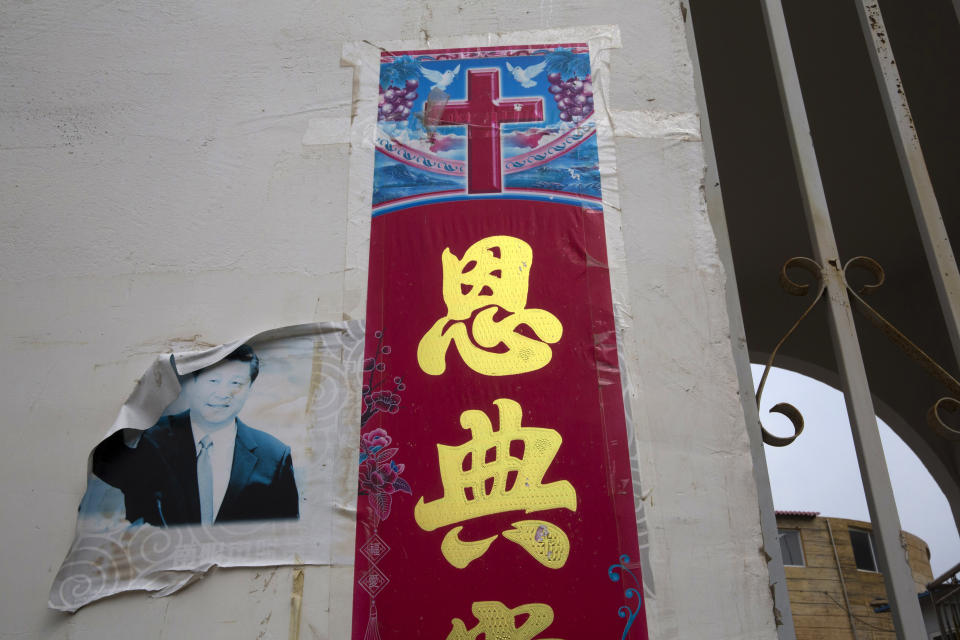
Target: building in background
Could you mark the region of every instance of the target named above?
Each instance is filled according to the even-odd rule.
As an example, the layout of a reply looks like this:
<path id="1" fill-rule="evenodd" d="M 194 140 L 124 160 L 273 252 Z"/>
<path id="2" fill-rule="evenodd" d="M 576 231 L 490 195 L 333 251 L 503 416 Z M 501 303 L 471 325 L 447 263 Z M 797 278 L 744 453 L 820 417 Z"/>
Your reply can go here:
<path id="1" fill-rule="evenodd" d="M 878 563 L 871 523 L 857 520 L 821 517 L 818 512 L 800 511 L 776 511 L 780 545 L 786 572 L 787 584 L 797 639 L 840 640 L 883 640 L 896 638 L 883 577 Z M 957 638 L 955 632 L 942 635 L 929 585 L 934 582 L 930 562 L 930 549 L 920 537 L 902 531 L 902 541 L 924 615 L 928 639 Z M 946 620 L 949 628 L 954 628 L 950 620 Z"/>

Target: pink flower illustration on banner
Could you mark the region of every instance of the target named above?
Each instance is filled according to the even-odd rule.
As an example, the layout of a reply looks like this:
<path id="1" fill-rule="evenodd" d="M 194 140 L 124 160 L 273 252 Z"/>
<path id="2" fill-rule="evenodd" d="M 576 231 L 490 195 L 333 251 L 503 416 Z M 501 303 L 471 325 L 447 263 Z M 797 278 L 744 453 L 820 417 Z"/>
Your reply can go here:
<path id="1" fill-rule="evenodd" d="M 385 447 L 392 441 L 385 429 L 378 428 L 361 436 L 361 445 L 362 451 L 368 451 L 372 449 L 376 451 Z"/>
<path id="2" fill-rule="evenodd" d="M 377 428 L 361 435 L 359 487 L 359 495 L 367 495 L 369 504 L 380 521 L 387 519 L 390 515 L 394 493 L 400 492 L 412 495 L 411 487 L 400 475 L 406 467 L 392 459 L 399 449 L 389 446 L 392 440 L 385 429 Z"/>

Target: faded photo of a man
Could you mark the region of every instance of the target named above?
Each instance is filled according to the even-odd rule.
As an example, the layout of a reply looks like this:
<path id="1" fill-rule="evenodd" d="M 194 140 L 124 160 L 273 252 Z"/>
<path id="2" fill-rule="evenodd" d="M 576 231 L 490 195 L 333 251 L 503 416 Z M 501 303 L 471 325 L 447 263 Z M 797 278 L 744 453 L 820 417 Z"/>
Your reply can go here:
<path id="1" fill-rule="evenodd" d="M 356 456 L 338 455 L 356 423 L 365 333 L 360 321 L 279 326 L 221 345 L 155 355 L 125 400 L 106 433 L 91 434 L 92 449 L 87 464 L 86 488 L 78 506 L 76 536 L 50 587 L 50 607 L 71 612 L 93 601 L 126 591 L 147 590 L 164 596 L 191 583 L 212 567 L 271 566 L 294 564 L 349 564 L 353 559 L 354 518 L 342 506 L 356 499 L 356 485 L 342 481 L 356 475 Z"/>
<path id="2" fill-rule="evenodd" d="M 186 411 L 161 418 L 155 425 L 143 432 L 135 446 L 128 446 L 122 432 L 115 433 L 97 447 L 93 455 L 93 474 L 123 492 L 127 520 L 133 524 L 146 523 L 156 526 L 189 525 L 211 525 L 227 522 L 299 518 L 299 497 L 293 470 L 290 448 L 275 437 L 245 424 L 238 418 L 259 373 L 259 358 L 250 346 L 242 345 L 216 364 L 185 376 L 182 381 L 181 398 L 185 398 L 189 407 Z"/>

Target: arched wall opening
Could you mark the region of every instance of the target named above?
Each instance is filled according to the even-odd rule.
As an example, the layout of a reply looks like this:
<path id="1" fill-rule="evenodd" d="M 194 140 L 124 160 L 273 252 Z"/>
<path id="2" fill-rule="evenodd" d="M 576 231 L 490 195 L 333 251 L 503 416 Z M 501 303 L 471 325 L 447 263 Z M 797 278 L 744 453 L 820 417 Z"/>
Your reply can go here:
<path id="1" fill-rule="evenodd" d="M 775 509 L 791 511 L 815 511 L 826 517 L 842 517 L 869 521 L 869 516 L 842 391 L 819 379 L 787 368 L 775 367 L 769 372 L 760 406 L 760 416 L 766 429 L 777 436 L 790 435 L 793 431 L 787 418 L 768 412 L 771 406 L 787 398 L 805 417 L 805 431 L 787 447 L 764 447 Z M 919 536 L 930 546 L 934 576 L 945 572 L 960 560 L 960 539 L 948 499 L 914 447 L 907 443 L 883 417 L 878 415 L 881 438 L 903 530 Z M 755 363 L 750 367 L 756 384 L 764 369 L 764 365 Z"/>
<path id="2" fill-rule="evenodd" d="M 873 400 L 876 416 L 889 426 L 894 432 L 913 452 L 921 462 L 947 498 L 955 522 L 960 530 L 960 488 L 950 466 L 944 460 L 941 454 L 931 443 L 930 439 L 923 437 L 923 431 L 916 429 L 917 419 L 907 420 L 890 404 L 874 393 Z M 840 377 L 837 372 L 799 358 L 787 356 L 779 356 L 775 362 L 776 367 L 788 370 L 820 382 L 838 392 L 842 393 Z M 769 358 L 769 353 L 751 351 L 751 361 L 756 365 L 764 365 Z M 793 402 L 789 396 L 773 398 L 768 388 L 764 393 L 764 400 Z M 776 418 L 771 419 L 770 415 L 761 411 L 761 420 L 766 424 L 776 425 Z M 815 424 L 807 422 L 804 430 L 823 428 L 828 425 Z M 842 425 L 829 425 L 833 427 L 841 427 L 849 433 L 850 428 L 844 414 Z M 803 406 L 796 407 L 803 413 Z"/>
<path id="3" fill-rule="evenodd" d="M 841 262 L 862 255 L 875 259 L 885 270 L 886 282 L 868 297 L 868 303 L 940 365 L 957 377 L 957 365 L 873 71 L 854 3 L 784 0 L 783 9 Z M 741 0 L 722 4 L 693 0 L 690 7 L 717 174 L 723 209 L 750 360 L 761 363 L 813 300 L 788 296 L 777 281 L 781 265 L 794 256 L 814 257 L 760 4 Z M 953 116 L 960 107 L 960 85 L 945 80 L 960 74 L 960 23 L 950 0 L 934 0 L 919 7 L 904 0 L 883 0 L 879 3 L 946 227 L 954 247 L 960 246 L 960 186 L 955 182 L 960 144 L 960 122 Z M 956 522 L 960 524 L 960 447 L 927 426 L 927 409 L 950 392 L 867 320 L 856 315 L 858 337 L 876 412 L 917 454 L 948 498 Z M 839 388 L 840 380 L 824 303 L 820 301 L 780 350 L 776 364 Z M 849 274 L 860 285 L 870 278 Z"/>

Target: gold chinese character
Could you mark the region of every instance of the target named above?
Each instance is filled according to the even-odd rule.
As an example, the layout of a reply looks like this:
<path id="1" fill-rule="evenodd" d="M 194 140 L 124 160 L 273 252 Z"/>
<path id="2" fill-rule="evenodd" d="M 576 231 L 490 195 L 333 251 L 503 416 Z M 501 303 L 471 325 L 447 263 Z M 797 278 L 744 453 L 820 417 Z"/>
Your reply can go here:
<path id="1" fill-rule="evenodd" d="M 494 432 L 490 420 L 482 410 L 467 410 L 460 415 L 461 426 L 471 432 L 471 440 L 459 446 L 437 445 L 441 480 L 444 491 L 443 498 L 427 503 L 420 497 L 414 511 L 416 522 L 425 531 L 484 516 L 518 510 L 528 513 L 560 508 L 576 511 L 577 495 L 573 486 L 564 480 L 543 484 L 543 478 L 563 442 L 561 435 L 553 429 L 521 426 L 522 411 L 518 402 L 503 398 L 493 401 L 499 411 L 499 429 Z M 504 537 L 518 544 L 546 567 L 561 568 L 569 555 L 569 540 L 561 528 L 542 520 L 523 520 L 513 523 L 514 528 L 503 533 Z M 463 527 L 458 525 L 446 533 L 441 546 L 442 555 L 455 567 L 462 568 L 485 553 L 497 536 L 478 541 L 463 541 L 458 537 Z"/>
<path id="2" fill-rule="evenodd" d="M 513 529 L 503 532 L 503 536 L 521 546 L 543 565 L 552 568 L 559 568 L 564 565 L 569 554 L 569 541 L 564 531 L 551 523 L 540 520 L 525 520 L 512 523 Z"/>
<path id="3" fill-rule="evenodd" d="M 476 626 L 468 630 L 463 621 L 456 617 L 452 622 L 453 627 L 446 640 L 474 640 L 483 633 L 486 640 L 535 640 L 535 636 L 546 629 L 554 621 L 554 612 L 548 604 L 534 603 L 520 606 L 509 610 L 503 603 L 495 601 L 483 601 L 472 604 L 472 613 L 478 622 Z M 516 627 L 516 618 L 524 615 L 528 616 L 520 626 Z"/>
<path id="4" fill-rule="evenodd" d="M 437 321 L 423 337 L 418 346 L 417 357 L 422 370 L 431 375 L 440 375 L 445 371 L 447 350 L 451 341 L 468 367 L 483 375 L 496 376 L 530 372 L 544 367 L 553 358 L 550 345 L 560 340 L 563 329 L 559 319 L 543 309 L 525 309 L 532 263 L 532 249 L 525 241 L 509 236 L 491 236 L 474 243 L 460 260 L 446 248 L 441 257 L 443 276 L 442 295 L 447 308 L 447 315 Z M 540 340 L 533 339 L 515 331 L 521 325 L 528 327 Z M 465 323 L 474 315 L 469 334 Z M 508 313 L 504 318 L 495 319 L 500 312 Z"/>

